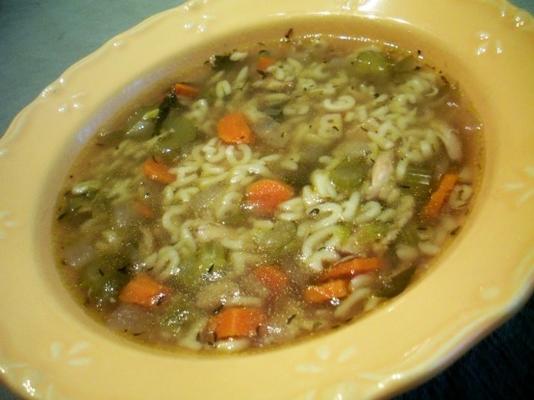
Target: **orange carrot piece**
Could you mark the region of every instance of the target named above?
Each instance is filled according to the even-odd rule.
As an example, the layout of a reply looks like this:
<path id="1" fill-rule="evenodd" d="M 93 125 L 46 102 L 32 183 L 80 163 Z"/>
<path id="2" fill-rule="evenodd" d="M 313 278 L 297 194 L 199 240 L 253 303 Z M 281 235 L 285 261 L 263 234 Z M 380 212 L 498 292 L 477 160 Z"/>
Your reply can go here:
<path id="1" fill-rule="evenodd" d="M 458 180 L 458 174 L 452 173 L 446 173 L 442 178 L 438 187 L 432 194 L 428 202 L 422 211 L 422 215 L 426 218 L 431 219 L 436 218 L 439 214 L 448 197 L 456 184 Z"/>
<path id="2" fill-rule="evenodd" d="M 169 168 L 165 165 L 157 162 L 154 159 L 150 158 L 143 163 L 143 172 L 146 177 L 154 181 L 165 184 L 170 184 L 176 179 L 175 175 L 169 172 Z"/>
<path id="3" fill-rule="evenodd" d="M 285 290 L 288 285 L 288 276 L 281 269 L 278 265 L 263 265 L 258 267 L 254 270 L 254 274 L 257 279 L 274 294 L 278 294 Z"/>
<path id="4" fill-rule="evenodd" d="M 258 58 L 256 70 L 264 72 L 272 65 L 277 61 L 274 58 L 266 56 L 261 56 Z"/>
<path id="5" fill-rule="evenodd" d="M 340 299 L 345 297 L 349 294 L 348 287 L 348 280 L 339 279 L 337 280 L 333 280 L 317 285 L 311 285 L 307 287 L 304 291 L 304 298 L 306 302 L 314 304 L 327 302 L 335 298 Z"/>
<path id="6" fill-rule="evenodd" d="M 327 269 L 321 276 L 321 280 L 326 280 L 344 278 L 350 278 L 358 274 L 370 272 L 380 268 L 383 266 L 383 261 L 377 257 L 371 257 L 369 258 L 355 258 L 339 262 Z"/>
<path id="7" fill-rule="evenodd" d="M 128 283 L 121 291 L 119 297 L 120 302 L 134 304 L 146 307 L 151 307 L 157 305 L 171 293 L 171 289 L 164 285 L 158 282 L 148 275 L 144 273 L 140 273 L 131 280 Z"/>
<path id="8" fill-rule="evenodd" d="M 177 95 L 186 97 L 193 98 L 197 97 L 199 93 L 199 89 L 194 86 L 188 84 L 182 83 L 176 83 L 174 87 L 174 93 Z"/>
<path id="9" fill-rule="evenodd" d="M 258 308 L 250 307 L 231 307 L 223 310 L 209 321 L 208 325 L 215 332 L 217 339 L 223 339 L 233 337 L 251 337 L 257 335 L 257 328 L 265 322 L 266 317 L 263 311 Z"/>
<path id="10" fill-rule="evenodd" d="M 223 142 L 231 144 L 249 144 L 254 143 L 255 137 L 243 113 L 235 112 L 226 115 L 218 121 L 217 128 L 218 136 Z"/>
<path id="11" fill-rule="evenodd" d="M 272 216 L 279 204 L 290 199 L 294 196 L 294 191 L 292 187 L 280 181 L 269 179 L 261 179 L 248 186 L 246 193 L 246 202 L 249 207 L 258 214 L 264 216 Z"/>
<path id="12" fill-rule="evenodd" d="M 142 201 L 138 200 L 137 200 L 133 202 L 133 207 L 136 213 L 143 217 L 147 219 L 150 219 L 154 218 L 154 212 L 152 208 L 149 205 Z"/>

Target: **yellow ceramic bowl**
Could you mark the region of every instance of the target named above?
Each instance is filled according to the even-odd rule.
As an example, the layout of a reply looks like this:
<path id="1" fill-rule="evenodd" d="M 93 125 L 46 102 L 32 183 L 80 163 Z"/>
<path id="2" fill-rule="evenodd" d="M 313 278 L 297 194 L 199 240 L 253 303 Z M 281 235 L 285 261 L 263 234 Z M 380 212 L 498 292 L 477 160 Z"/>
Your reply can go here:
<path id="1" fill-rule="evenodd" d="M 70 68 L 17 116 L 0 142 L 0 263 L 0 373 L 7 383 L 22 394 L 41 399 L 239 399 L 345 399 L 386 397 L 412 386 L 442 369 L 518 309 L 531 294 L 534 278 L 534 23 L 532 17 L 503 1 L 477 0 L 317 0 L 221 1 L 198 0 L 155 16 L 113 39 L 93 54 Z M 67 169 L 76 152 L 94 130 L 125 102 L 167 76 L 186 57 L 195 57 L 196 49 L 216 43 L 219 38 L 233 34 L 252 40 L 257 27 L 268 30 L 280 33 L 294 26 L 297 33 L 316 32 L 377 37 L 411 49 L 420 49 L 431 62 L 458 79 L 479 112 L 485 128 L 485 168 L 474 210 L 460 236 L 426 275 L 395 300 L 349 327 L 289 347 L 254 354 L 208 358 L 162 353 L 122 340 L 89 318 L 63 287 L 53 263 L 49 233 L 54 199 Z"/>

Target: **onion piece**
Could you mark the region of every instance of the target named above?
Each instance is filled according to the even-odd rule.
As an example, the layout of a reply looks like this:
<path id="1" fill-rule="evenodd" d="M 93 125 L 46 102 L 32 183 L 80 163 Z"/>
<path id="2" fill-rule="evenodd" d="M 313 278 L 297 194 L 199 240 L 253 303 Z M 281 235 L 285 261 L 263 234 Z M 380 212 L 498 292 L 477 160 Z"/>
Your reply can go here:
<path id="1" fill-rule="evenodd" d="M 259 139 L 264 143 L 272 147 L 277 148 L 283 148 L 288 142 L 291 136 L 281 131 L 281 124 L 272 118 L 265 115 L 264 117 L 260 118 L 254 123 L 252 128 Z"/>
<path id="2" fill-rule="evenodd" d="M 198 293 L 196 300 L 197 307 L 208 310 L 214 310 L 222 304 L 226 304 L 229 299 L 235 298 L 240 296 L 239 285 L 232 281 L 222 280 L 207 286 Z"/>
<path id="3" fill-rule="evenodd" d="M 148 332 L 153 329 L 153 319 L 149 312 L 138 306 L 126 304 L 121 304 L 112 312 L 107 321 L 108 326 L 115 330 L 137 334 Z"/>
<path id="4" fill-rule="evenodd" d="M 232 339 L 218 341 L 214 344 L 218 351 L 219 350 L 225 351 L 232 352 L 243 350 L 249 347 L 250 343 L 248 339 L 236 339 L 230 338 Z"/>
<path id="5" fill-rule="evenodd" d="M 442 127 L 439 131 L 438 135 L 445 147 L 447 153 L 450 159 L 454 161 L 460 161 L 462 157 L 462 146 L 460 141 L 458 137 L 452 129 L 446 127 Z"/>
<path id="6" fill-rule="evenodd" d="M 79 268 L 86 264 L 93 258 L 95 254 L 95 250 L 93 246 L 87 241 L 79 241 L 71 244 L 65 247 L 63 251 L 63 261 L 68 265 L 75 268 Z"/>

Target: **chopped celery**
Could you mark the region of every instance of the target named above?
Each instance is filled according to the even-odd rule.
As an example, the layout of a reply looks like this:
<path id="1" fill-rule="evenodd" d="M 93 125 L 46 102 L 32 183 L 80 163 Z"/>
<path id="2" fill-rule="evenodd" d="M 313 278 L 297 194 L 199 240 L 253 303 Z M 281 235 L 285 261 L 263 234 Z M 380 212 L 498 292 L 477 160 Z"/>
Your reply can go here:
<path id="1" fill-rule="evenodd" d="M 172 110 L 169 114 L 167 118 L 164 122 L 161 128 L 165 131 L 169 131 L 174 134 L 178 136 L 180 141 L 179 144 L 181 144 L 193 141 L 197 135 L 197 130 L 193 122 L 187 118 L 183 116 L 179 110 Z"/>
<path id="2" fill-rule="evenodd" d="M 297 189 L 302 187 L 309 183 L 310 175 L 318 166 L 318 160 L 322 155 L 327 154 L 334 144 L 330 140 L 318 138 L 314 136 L 310 136 L 302 145 L 303 151 L 295 149 L 299 153 L 298 168 L 295 170 L 280 169 L 276 171 L 280 174 L 283 179 Z"/>
<path id="3" fill-rule="evenodd" d="M 348 224 L 340 223 L 342 224 L 337 224 L 336 227 L 337 229 L 336 234 L 340 240 L 342 242 L 348 239 L 352 233 L 352 229 Z"/>
<path id="4" fill-rule="evenodd" d="M 298 190 L 309 183 L 310 175 L 313 170 L 316 169 L 317 165 L 316 163 L 307 163 L 299 162 L 297 170 L 290 170 L 279 168 L 275 165 L 273 169 L 274 169 L 279 176 L 286 182 Z"/>
<path id="5" fill-rule="evenodd" d="M 227 186 L 220 184 L 215 184 L 204 189 L 194 195 L 190 203 L 193 207 L 193 209 L 200 217 L 204 211 L 214 204 L 217 198 L 223 194 L 227 188 Z"/>
<path id="6" fill-rule="evenodd" d="M 273 106 L 263 109 L 262 111 L 270 117 L 279 122 L 283 120 L 284 118 L 283 111 L 283 107 L 280 105 L 273 105 Z"/>
<path id="7" fill-rule="evenodd" d="M 154 135 L 159 135 L 162 127 L 163 122 L 164 122 L 172 109 L 177 109 L 181 108 L 181 106 L 177 99 L 176 94 L 172 91 L 167 94 L 161 102 L 158 107 L 158 114 L 155 125 Z"/>
<path id="8" fill-rule="evenodd" d="M 89 180 L 80 182 L 74 185 L 71 190 L 71 193 L 75 195 L 83 195 L 87 194 L 94 193 L 100 189 L 101 185 L 100 181 L 96 180 L 92 179 L 94 180 Z"/>
<path id="9" fill-rule="evenodd" d="M 200 269 L 195 255 L 192 255 L 188 257 L 182 257 L 180 261 L 180 270 L 178 274 L 171 277 L 171 284 L 174 285 L 187 292 L 196 291 L 201 282 L 202 271 Z"/>
<path id="10" fill-rule="evenodd" d="M 198 288 L 203 282 L 217 280 L 223 275 L 227 266 L 225 250 L 223 246 L 217 242 L 210 242 L 201 245 L 196 256 L 182 261 L 181 270 L 176 279 L 176 283 L 183 288 L 190 290 Z"/>
<path id="11" fill-rule="evenodd" d="M 171 160 L 178 156 L 185 145 L 194 141 L 197 137 L 198 133 L 196 128 L 192 121 L 180 115 L 180 111 L 174 110 L 169 113 L 169 114 L 162 126 L 162 130 L 166 132 L 166 135 L 159 138 L 155 145 L 155 154 L 165 160 Z"/>
<path id="12" fill-rule="evenodd" d="M 208 270 L 214 268 L 218 270 L 223 269 L 226 265 L 226 259 L 225 248 L 218 242 L 213 241 L 202 245 L 199 250 L 199 262 L 201 265 L 203 270 L 210 271 Z"/>
<path id="13" fill-rule="evenodd" d="M 74 195 L 70 194 L 66 196 L 66 211 L 74 213 L 81 212 L 90 211 L 91 206 L 91 202 L 92 196 L 85 195 Z"/>
<path id="14" fill-rule="evenodd" d="M 279 261 L 288 257 L 293 257 L 297 254 L 301 247 L 301 242 L 294 237 L 293 239 L 286 244 L 280 249 L 272 254 L 268 254 L 268 259 L 273 262 L 281 262 Z"/>
<path id="15" fill-rule="evenodd" d="M 247 217 L 247 216 L 240 207 L 236 206 L 235 208 L 226 213 L 225 214 L 222 218 L 220 222 L 224 224 L 232 225 L 237 226 L 246 223 Z"/>
<path id="16" fill-rule="evenodd" d="M 408 55 L 394 64 L 393 69 L 394 73 L 404 73 L 412 71 L 417 67 L 417 59 L 412 55 Z"/>
<path id="17" fill-rule="evenodd" d="M 317 163 L 319 157 L 328 152 L 328 150 L 332 147 L 332 143 L 326 139 L 319 139 L 313 138 L 313 141 L 310 137 L 310 139 L 305 141 L 302 146 L 303 146 L 304 151 L 300 151 L 299 149 L 295 149 L 300 153 L 299 163 L 309 164 L 313 164 Z"/>
<path id="18" fill-rule="evenodd" d="M 342 141 L 333 149 L 332 154 L 334 157 L 341 158 L 347 158 L 351 159 L 362 158 L 370 153 L 369 145 L 363 142 L 359 141 Z"/>
<path id="19" fill-rule="evenodd" d="M 155 128 L 155 124 L 154 120 L 150 119 L 147 120 L 141 119 L 130 128 L 126 131 L 125 136 L 128 138 L 139 140 L 145 140 L 152 137 Z"/>
<path id="20" fill-rule="evenodd" d="M 153 108 L 145 107 L 139 109 L 129 116 L 127 122 L 127 126 L 125 134 L 125 137 L 136 140 L 145 140 L 153 136 L 156 124 L 156 119 L 149 118 L 145 118 L 145 115 L 150 112 L 154 112 Z"/>
<path id="21" fill-rule="evenodd" d="M 276 222 L 271 230 L 263 232 L 255 237 L 256 242 L 261 251 L 273 254 L 274 257 L 280 256 L 289 251 L 291 242 L 296 242 L 296 225 L 292 222 L 280 220 Z"/>
<path id="22" fill-rule="evenodd" d="M 402 182 L 407 185 L 420 186 L 430 186 L 432 182 L 432 172 L 431 168 L 423 166 L 419 166 L 409 165 L 406 172 L 405 176 Z"/>
<path id="23" fill-rule="evenodd" d="M 154 123 L 154 127 L 153 136 L 157 136 L 161 134 L 165 123 L 167 123 L 168 117 L 172 114 L 178 114 L 184 110 L 184 106 L 179 102 L 174 90 L 171 90 L 163 99 L 159 105 L 157 111 L 157 116 L 153 119 Z"/>
<path id="24" fill-rule="evenodd" d="M 381 239 L 386 235 L 392 225 L 389 223 L 378 221 L 374 221 L 367 223 L 363 224 L 358 227 L 357 236 L 356 234 L 357 243 L 361 245 L 366 245 L 372 243 Z"/>
<path id="25" fill-rule="evenodd" d="M 431 190 L 433 171 L 429 166 L 421 166 L 409 165 L 407 168 L 406 173 L 401 183 L 401 187 L 405 189 L 415 198 L 416 202 L 420 204 L 426 201 L 430 197 Z"/>
<path id="26" fill-rule="evenodd" d="M 353 63 L 356 75 L 364 79 L 376 81 L 382 81 L 388 78 L 390 73 L 391 65 L 389 58 L 382 52 L 372 50 L 368 50 L 359 53 Z"/>
<path id="27" fill-rule="evenodd" d="M 80 279 L 79 283 L 82 288 L 86 290 L 88 299 L 96 304 L 99 308 L 111 303 L 118 295 L 119 291 L 128 279 L 128 270 L 129 262 L 123 255 L 101 255 L 93 260 L 85 266 L 80 275 Z"/>
<path id="28" fill-rule="evenodd" d="M 96 192 L 94 191 L 88 191 L 78 195 L 76 195 L 71 192 L 65 194 L 65 203 L 57 219 L 63 222 L 73 225 L 78 225 L 90 217 L 92 213 L 92 202 Z"/>
<path id="29" fill-rule="evenodd" d="M 187 290 L 195 290 L 201 285 L 203 273 L 207 272 L 207 268 L 205 270 L 201 264 L 196 263 L 186 267 L 179 273 L 178 278 L 178 282 L 181 287 Z M 184 265 L 182 263 L 182 268 Z"/>
<path id="30" fill-rule="evenodd" d="M 415 271 L 415 266 L 408 266 L 410 267 L 398 268 L 393 270 L 379 275 L 379 286 L 375 290 L 375 294 L 380 297 L 386 297 L 388 298 L 393 297 L 401 293 L 406 287 L 409 283 Z"/>
<path id="31" fill-rule="evenodd" d="M 397 240 L 397 242 L 403 244 L 411 246 L 417 245 L 419 238 L 417 230 L 418 226 L 414 220 L 412 220 L 406 224 L 399 233 Z"/>
<path id="32" fill-rule="evenodd" d="M 364 180 L 368 172 L 368 166 L 366 160 L 362 157 L 352 159 L 348 158 L 344 160 L 331 171 L 330 174 L 332 181 L 338 189 L 348 191 L 356 189 Z"/>
<path id="33" fill-rule="evenodd" d="M 164 313 L 160 320 L 160 326 L 164 329 L 174 334 L 176 334 L 180 332 L 189 325 L 192 320 L 196 318 L 189 302 L 180 295 L 175 295 L 167 305 Z"/>
<path id="34" fill-rule="evenodd" d="M 211 104 L 217 100 L 217 97 L 214 86 L 205 86 L 201 91 L 199 97 L 206 100 L 207 101 Z"/>
<path id="35" fill-rule="evenodd" d="M 157 119 L 159 114 L 159 108 L 154 108 L 144 113 L 142 117 L 143 120 Z"/>

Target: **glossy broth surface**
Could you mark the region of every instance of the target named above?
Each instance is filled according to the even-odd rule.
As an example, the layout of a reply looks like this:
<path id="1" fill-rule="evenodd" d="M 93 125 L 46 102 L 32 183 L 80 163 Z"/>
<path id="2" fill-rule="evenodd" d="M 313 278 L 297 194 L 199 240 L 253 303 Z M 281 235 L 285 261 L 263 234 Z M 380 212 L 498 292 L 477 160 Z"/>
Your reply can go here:
<path id="1" fill-rule="evenodd" d="M 209 351 L 236 351 L 280 345 L 343 325 L 402 292 L 461 228 L 469 209 L 479 168 L 481 126 L 456 85 L 425 63 L 421 55 L 372 41 L 343 40 L 331 37 L 297 38 L 290 31 L 279 41 L 246 46 L 226 54 L 212 55 L 206 63 L 181 76 L 156 101 L 139 99 L 140 106 L 110 129 L 100 131 L 76 160 L 59 196 L 54 230 L 59 267 L 74 295 L 105 325 L 137 340 L 164 347 Z"/>

